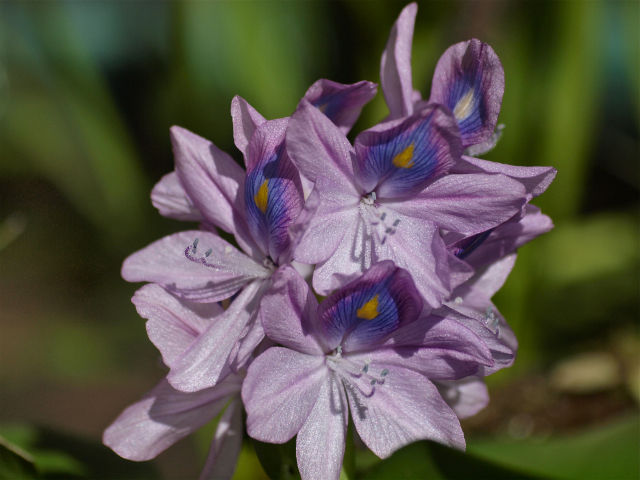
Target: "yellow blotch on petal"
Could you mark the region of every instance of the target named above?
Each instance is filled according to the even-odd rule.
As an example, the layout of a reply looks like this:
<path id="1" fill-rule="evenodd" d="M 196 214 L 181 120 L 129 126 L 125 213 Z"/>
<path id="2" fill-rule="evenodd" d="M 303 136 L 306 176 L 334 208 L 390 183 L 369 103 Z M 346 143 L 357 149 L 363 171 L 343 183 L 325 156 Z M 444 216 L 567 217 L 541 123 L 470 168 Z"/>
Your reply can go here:
<path id="1" fill-rule="evenodd" d="M 413 160 L 414 147 L 414 143 L 412 143 L 393 158 L 392 162 L 395 167 L 400 168 L 410 168 L 414 165 Z"/>
<path id="2" fill-rule="evenodd" d="M 466 118 L 472 113 L 474 105 L 474 90 L 470 89 L 457 103 L 453 111 L 454 115 L 458 121 L 464 120 Z"/>
<path id="3" fill-rule="evenodd" d="M 375 319 L 379 315 L 378 308 L 378 295 L 376 295 L 367 302 L 360 308 L 357 310 L 356 314 L 358 318 L 369 320 Z"/>
<path id="4" fill-rule="evenodd" d="M 268 204 L 268 197 L 269 193 L 268 180 L 265 180 L 260 187 L 258 191 L 254 196 L 254 201 L 256 205 L 264 215 L 266 212 Z"/>

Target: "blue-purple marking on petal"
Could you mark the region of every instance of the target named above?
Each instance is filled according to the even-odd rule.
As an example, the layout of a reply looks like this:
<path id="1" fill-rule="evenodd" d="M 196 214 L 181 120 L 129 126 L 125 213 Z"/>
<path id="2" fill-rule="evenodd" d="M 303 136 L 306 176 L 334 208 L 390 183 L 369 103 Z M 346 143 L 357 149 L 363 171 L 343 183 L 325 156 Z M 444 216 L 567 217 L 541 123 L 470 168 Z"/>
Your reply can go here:
<path id="1" fill-rule="evenodd" d="M 493 134 L 496 124 L 504 88 L 504 74 L 498 58 L 490 46 L 476 39 L 451 46 L 441 58 L 436 68 L 430 101 L 446 105 L 454 115 L 459 127 L 464 147 L 482 143 L 490 139 Z"/>
<path id="2" fill-rule="evenodd" d="M 390 267 L 382 269 L 378 266 L 373 266 L 379 270 L 372 275 L 364 276 L 327 298 L 320 307 L 320 322 L 331 348 L 341 345 L 348 351 L 352 351 L 360 346 L 369 345 L 383 339 L 405 322 L 413 320 L 422 308 L 410 276 L 406 271 L 396 268 L 389 261 Z"/>
<path id="3" fill-rule="evenodd" d="M 321 111 L 334 122 L 337 117 L 342 111 L 344 107 L 344 103 L 347 97 L 350 92 L 341 91 L 337 91 L 333 93 L 325 94 L 311 103 Z"/>
<path id="4" fill-rule="evenodd" d="M 364 105 L 374 97 L 377 89 L 376 85 L 370 82 L 364 81 L 358 82 L 354 84 L 342 84 L 325 79 L 321 79 L 314 83 L 307 91 L 304 98 L 321 111 L 336 125 L 346 134 L 350 129 L 357 119 Z"/>
<path id="5" fill-rule="evenodd" d="M 280 256 L 289 246 L 288 227 L 301 208 L 301 189 L 299 176 L 293 165 L 289 160 L 284 149 L 284 143 L 281 143 L 274 153 L 255 164 L 254 168 L 247 173 L 245 184 L 245 200 L 248 216 L 248 223 L 255 240 L 276 263 Z"/>
<path id="6" fill-rule="evenodd" d="M 476 75 L 476 72 L 465 72 L 465 74 L 454 83 L 449 93 L 448 105 L 454 114 L 459 126 L 462 136 L 471 134 L 482 128 L 486 117 L 486 110 L 480 96 L 481 88 L 481 75 Z"/>
<path id="7" fill-rule="evenodd" d="M 470 255 L 474 251 L 488 238 L 491 233 L 492 233 L 493 229 L 491 229 L 486 231 L 468 238 L 464 239 L 456 244 L 453 248 L 453 253 L 457 258 L 463 259 Z"/>
<path id="8" fill-rule="evenodd" d="M 448 170 L 454 158 L 459 155 L 460 145 L 455 120 L 439 106 L 414 116 L 388 130 L 378 132 L 374 131 L 361 134 L 356 141 L 358 179 L 363 189 L 377 192 L 378 197 L 395 198 L 409 196 L 420 190 L 430 181 Z"/>

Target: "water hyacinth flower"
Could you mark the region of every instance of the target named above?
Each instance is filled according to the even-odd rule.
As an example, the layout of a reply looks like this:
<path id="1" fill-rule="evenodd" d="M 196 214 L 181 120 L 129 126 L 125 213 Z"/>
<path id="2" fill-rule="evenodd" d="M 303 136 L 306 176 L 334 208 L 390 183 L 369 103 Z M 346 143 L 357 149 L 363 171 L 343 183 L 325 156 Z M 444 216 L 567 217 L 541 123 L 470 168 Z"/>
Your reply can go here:
<path id="1" fill-rule="evenodd" d="M 481 366 L 476 374 L 457 380 L 436 383 L 443 397 L 460 418 L 466 418 L 474 415 L 487 406 L 489 399 L 489 395 L 483 378 L 503 368 L 511 366 L 515 358 L 518 345 L 516 337 L 512 330 L 491 300 L 493 296 L 503 284 L 515 263 L 516 254 L 513 253 L 502 258 L 486 268 L 478 270 L 473 277 L 455 289 L 449 301 L 437 313 L 446 315 L 462 324 L 477 335 L 489 350 L 494 364 L 487 366 Z"/>
<path id="2" fill-rule="evenodd" d="M 286 230 L 287 222 L 296 216 L 301 204 L 302 189 L 293 167 L 288 168 L 288 159 L 279 146 L 284 135 L 287 120 L 274 120 L 257 126 L 247 149 L 247 174 L 226 154 L 204 139 L 181 128 L 173 127 L 172 132 L 177 177 L 192 203 L 205 220 L 205 230 L 180 232 L 161 239 L 129 257 L 123 265 L 123 277 L 130 281 L 146 281 L 160 284 L 179 297 L 198 302 L 215 302 L 238 294 L 227 310 L 199 336 L 197 340 L 172 364 L 168 379 L 175 388 L 185 391 L 195 391 L 215 385 L 227 365 L 235 360 L 230 358 L 234 349 L 240 363 L 262 339 L 261 326 L 254 320 L 261 293 L 268 288 L 269 277 L 279 262 L 287 263 L 290 259 Z M 269 168 L 267 185 L 278 192 L 278 197 L 255 193 L 249 200 L 258 205 L 257 212 L 246 201 L 247 193 L 255 189 L 255 179 L 264 174 L 265 168 Z M 217 235 L 210 226 L 215 226 L 233 234 L 240 246 L 239 250 Z M 243 337 L 247 339 L 246 348 L 237 350 L 237 342 Z M 278 211 L 274 213 L 273 202 L 279 202 Z"/>
<path id="3" fill-rule="evenodd" d="M 393 27 L 381 59 L 380 75 L 383 92 L 390 111 L 390 119 L 406 117 L 430 103 L 436 103 L 446 106 L 453 114 L 460 131 L 462 143 L 465 148 L 488 141 L 494 133 L 504 90 L 504 72 L 498 57 L 490 46 L 476 39 L 456 44 L 448 48 L 437 63 L 432 84 L 431 94 L 428 102 L 422 101 L 420 92 L 412 89 L 411 51 L 415 19 L 418 7 L 416 3 L 411 3 L 403 9 Z"/>
<path id="4" fill-rule="evenodd" d="M 536 237 L 551 230 L 553 226 L 550 218 L 542 214 L 537 207 L 527 204 L 523 213 L 494 229 L 475 236 L 458 241 L 448 247 L 450 251 L 470 265 L 475 271 L 475 275 L 453 290 L 450 300 L 446 304 L 445 311 L 456 311 L 452 316 L 476 333 L 485 343 L 491 352 L 494 363 L 491 367 L 482 367 L 477 375 L 459 380 L 437 383 L 444 398 L 461 419 L 474 415 L 488 404 L 489 396 L 483 377 L 491 374 L 502 368 L 509 367 L 514 361 L 518 343 L 514 333 L 491 299 L 498 290 L 502 287 L 513 267 L 516 259 L 516 249 Z"/>
<path id="5" fill-rule="evenodd" d="M 492 365 L 489 352 L 476 335 L 455 321 L 423 311 L 422 301 L 409 274 L 388 261 L 375 264 L 360 277 L 332 295 L 319 304 L 307 285 L 292 268 L 282 269 L 274 275 L 276 288 L 263 298 L 262 321 L 267 337 L 281 345 L 267 349 L 250 366 L 242 388 L 242 396 L 247 412 L 247 428 L 250 436 L 264 442 L 284 443 L 297 434 L 296 447 L 298 465 L 302 478 L 338 479 L 341 469 L 349 412 L 360 437 L 375 454 L 384 458 L 400 447 L 416 440 L 429 439 L 464 449 L 464 439 L 457 417 L 441 397 L 431 380 L 451 380 L 474 374 L 480 365 Z"/>
<path id="6" fill-rule="evenodd" d="M 179 219 L 202 221 L 203 230 L 183 232 L 165 237 L 129 257 L 123 265 L 122 274 L 128 281 L 146 281 L 162 285 L 176 295 L 191 301 L 214 302 L 237 295 L 232 305 L 174 364 L 168 378 L 174 387 L 184 391 L 193 391 L 214 386 L 227 364 L 243 361 L 263 339 L 262 327 L 255 319 L 261 295 L 269 288 L 269 277 L 277 267 L 292 262 L 289 226 L 301 210 L 303 194 L 302 179 L 289 160 L 283 141 L 289 118 L 267 121 L 241 97 L 235 97 L 231 104 L 235 142 L 245 159 L 246 173 L 227 155 L 210 142 L 180 127 L 172 127 L 171 132 L 177 171 L 164 177 L 152 192 L 152 201 L 164 215 Z M 336 121 L 344 131 L 348 131 L 363 106 L 375 93 L 375 85 L 363 81 L 349 86 L 321 79 L 308 90 L 308 97 Z M 238 250 L 215 233 L 216 227 L 234 235 L 242 251 Z"/>
<path id="7" fill-rule="evenodd" d="M 121 456 L 130 460 L 141 461 L 152 459 L 179 440 L 193 432 L 213 419 L 224 410 L 215 432 L 201 479 L 231 478 L 242 443 L 242 407 L 239 395 L 243 376 L 228 372 L 215 387 L 188 393 L 175 390 L 166 379 L 162 381 L 140 400 L 125 409 L 103 434 L 103 442 Z M 173 296 L 157 285 L 146 285 L 137 291 L 132 300 L 141 316 L 147 318 L 147 331 L 151 340 L 161 352 L 164 363 L 169 367 L 191 346 L 210 324 L 218 321 L 223 311 L 216 303 L 195 305 L 186 303 Z"/>
<path id="8" fill-rule="evenodd" d="M 201 478 L 231 478 L 241 445 L 242 402 L 247 413 L 247 433 L 261 442 L 284 443 L 296 436 L 297 463 L 303 479 L 338 479 L 341 471 L 349 416 L 362 441 L 382 459 L 412 441 L 430 439 L 463 450 L 465 443 L 459 421 L 485 407 L 489 399 L 484 377 L 512 364 L 517 348 L 517 338 L 491 300 L 513 267 L 517 248 L 552 227 L 551 221 L 529 202 L 547 188 L 557 173 L 553 168 L 503 165 L 473 157 L 491 149 L 499 139 L 498 119 L 504 88 L 504 73 L 497 54 L 486 43 L 473 39 L 450 46 L 437 63 L 428 102 L 411 86 L 411 47 L 417 4 L 405 6 L 393 27 L 381 63 L 381 86 L 391 114 L 385 121 L 357 135 L 352 145 L 346 137 L 365 104 L 377 93 L 375 84 L 364 81 L 349 85 L 322 79 L 310 86 L 293 116 L 269 121 L 238 95 L 231 102 L 234 143 L 243 156 L 245 170 L 208 140 L 177 126 L 170 129 L 176 167 L 152 189 L 152 202 L 163 216 L 199 223 L 199 227 L 170 235 L 129 256 L 121 270 L 125 280 L 149 282 L 132 298 L 140 315 L 148 319 L 147 330 L 169 370 L 166 378 L 138 402 L 127 408 L 104 433 L 104 443 L 122 456 L 133 460 L 149 459 L 223 412 Z M 328 297 L 320 302 L 301 275 L 299 261 L 314 272 L 312 283 L 316 293 Z M 236 246 L 219 236 L 218 229 L 234 236 Z"/>
<path id="9" fill-rule="evenodd" d="M 516 337 L 490 298 L 502 287 L 514 265 L 516 257 L 516 250 L 525 243 L 540 235 L 549 231 L 553 226 L 550 218 L 542 214 L 537 207 L 528 204 L 522 213 L 494 229 L 454 243 L 448 246 L 450 251 L 474 269 L 474 275 L 455 289 L 446 305 L 460 314 L 476 320 L 471 322 L 462 321 L 482 337 L 487 338 L 482 333 L 488 329 L 494 336 L 487 339 L 494 361 L 494 366 L 486 371 L 487 375 L 510 365 L 513 361 L 517 347 Z"/>
<path id="10" fill-rule="evenodd" d="M 420 293 L 429 305 L 436 308 L 447 298 L 457 282 L 450 274 L 450 264 L 458 261 L 448 254 L 440 233 L 441 229 L 467 236 L 496 227 L 520 211 L 527 197 L 522 184 L 501 174 L 448 174 L 459 163 L 462 150 L 458 129 L 453 116 L 439 105 L 430 106 L 409 117 L 372 128 L 357 136 L 353 147 L 339 129 L 306 101 L 302 100 L 287 129 L 287 149 L 292 161 L 303 175 L 314 182 L 314 188 L 294 229 L 300 232 L 294 255 L 298 261 L 317 265 L 313 279 L 314 289 L 324 295 L 354 278 L 376 261 L 389 259 L 410 272 Z"/>
<path id="11" fill-rule="evenodd" d="M 389 120 L 409 116 L 430 104 L 436 103 L 445 106 L 453 115 L 458 126 L 463 147 L 468 155 L 452 169 L 457 173 L 469 173 L 475 171 L 483 171 L 487 173 L 501 173 L 524 181 L 537 180 L 541 184 L 537 194 L 542 193 L 553 179 L 556 172 L 552 167 L 517 167 L 474 159 L 473 156 L 485 153 L 495 146 L 500 137 L 501 129 L 496 127 L 505 86 L 504 71 L 498 56 L 489 45 L 476 39 L 460 42 L 448 48 L 438 61 L 435 70 L 428 102 L 422 100 L 420 92 L 412 88 L 411 51 L 415 19 L 418 7 L 416 3 L 411 3 L 403 9 L 393 26 L 381 60 L 380 74 L 382 90 L 390 111 Z"/>

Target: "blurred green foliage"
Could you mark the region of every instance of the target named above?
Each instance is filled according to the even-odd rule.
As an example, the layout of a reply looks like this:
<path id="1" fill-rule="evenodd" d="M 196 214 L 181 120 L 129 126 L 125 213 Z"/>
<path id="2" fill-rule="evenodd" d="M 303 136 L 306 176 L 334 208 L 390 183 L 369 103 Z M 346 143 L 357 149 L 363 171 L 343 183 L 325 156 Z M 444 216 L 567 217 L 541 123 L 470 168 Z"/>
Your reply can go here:
<path id="1" fill-rule="evenodd" d="M 160 218 L 149 203 L 148 193 L 154 182 L 173 167 L 167 128 L 177 123 L 211 140 L 239 159 L 232 142 L 229 103 L 239 93 L 268 118 L 289 115 L 308 86 L 320 76 L 347 83 L 364 79 L 378 81 L 379 59 L 390 28 L 404 3 L 343 1 L 329 3 L 281 1 L 207 2 L 3 2 L 0 6 L 0 328 L 0 422 L 37 422 L 91 436 L 95 445 L 104 426 L 164 374 L 128 299 L 135 288 L 118 279 L 119 265 L 126 255 L 164 234 L 184 228 L 180 223 Z M 634 410 L 632 376 L 638 374 L 639 227 L 638 223 L 640 91 L 640 10 L 635 1 L 483 1 L 420 2 L 413 49 L 414 84 L 427 98 L 435 62 L 448 45 L 475 36 L 493 45 L 505 68 L 506 88 L 500 120 L 506 127 L 500 144 L 486 159 L 520 165 L 554 165 L 559 171 L 556 181 L 535 203 L 555 220 L 555 231 L 522 248 L 514 271 L 495 301 L 518 335 L 520 350 L 515 366 L 490 378 L 493 393 L 536 372 L 546 376 L 558 361 L 574 353 L 605 349 L 615 355 L 628 382 L 617 391 Z M 632 477 L 638 458 L 627 446 L 638 442 L 637 420 L 626 417 L 601 432 L 589 416 L 562 437 L 535 437 L 513 444 L 501 439 L 475 442 L 470 435 L 470 457 L 428 456 L 434 447 L 417 444 L 395 454 L 386 464 L 358 466 L 377 479 L 406 468 L 406 477 L 461 478 L 452 466 L 487 462 L 496 479 L 505 467 L 533 476 L 567 478 Z M 201 449 L 177 446 L 158 460 L 165 477 L 196 474 L 210 438 L 210 430 L 197 436 Z M 0 443 L 0 478 L 7 464 L 27 478 L 48 463 L 28 441 L 22 451 L 4 437 Z M 68 474 L 86 475 L 92 469 L 85 450 L 68 445 L 52 462 Z M 380 94 L 365 110 L 354 131 L 369 127 L 387 114 Z M 238 478 L 262 476 L 251 446 L 243 450 Z M 142 479 L 132 463 L 117 474 Z M 579 468 L 579 458 L 602 459 Z M 620 335 L 632 340 L 621 354 Z M 437 465 L 436 458 L 451 458 L 449 465 Z"/>

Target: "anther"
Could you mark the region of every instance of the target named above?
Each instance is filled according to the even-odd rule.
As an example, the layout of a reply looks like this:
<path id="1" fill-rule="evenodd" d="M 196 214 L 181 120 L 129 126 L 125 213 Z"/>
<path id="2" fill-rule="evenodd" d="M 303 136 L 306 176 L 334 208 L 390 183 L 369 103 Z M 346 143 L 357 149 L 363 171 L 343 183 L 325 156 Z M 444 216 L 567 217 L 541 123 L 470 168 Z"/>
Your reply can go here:
<path id="1" fill-rule="evenodd" d="M 220 266 L 208 262 L 206 257 L 209 257 L 213 250 L 210 248 L 200 257 L 196 256 L 197 251 L 197 247 L 199 240 L 196 238 L 192 244 L 187 246 L 184 252 L 185 257 L 189 260 L 193 262 L 202 264 L 206 267 L 216 269 L 220 269 Z"/>

